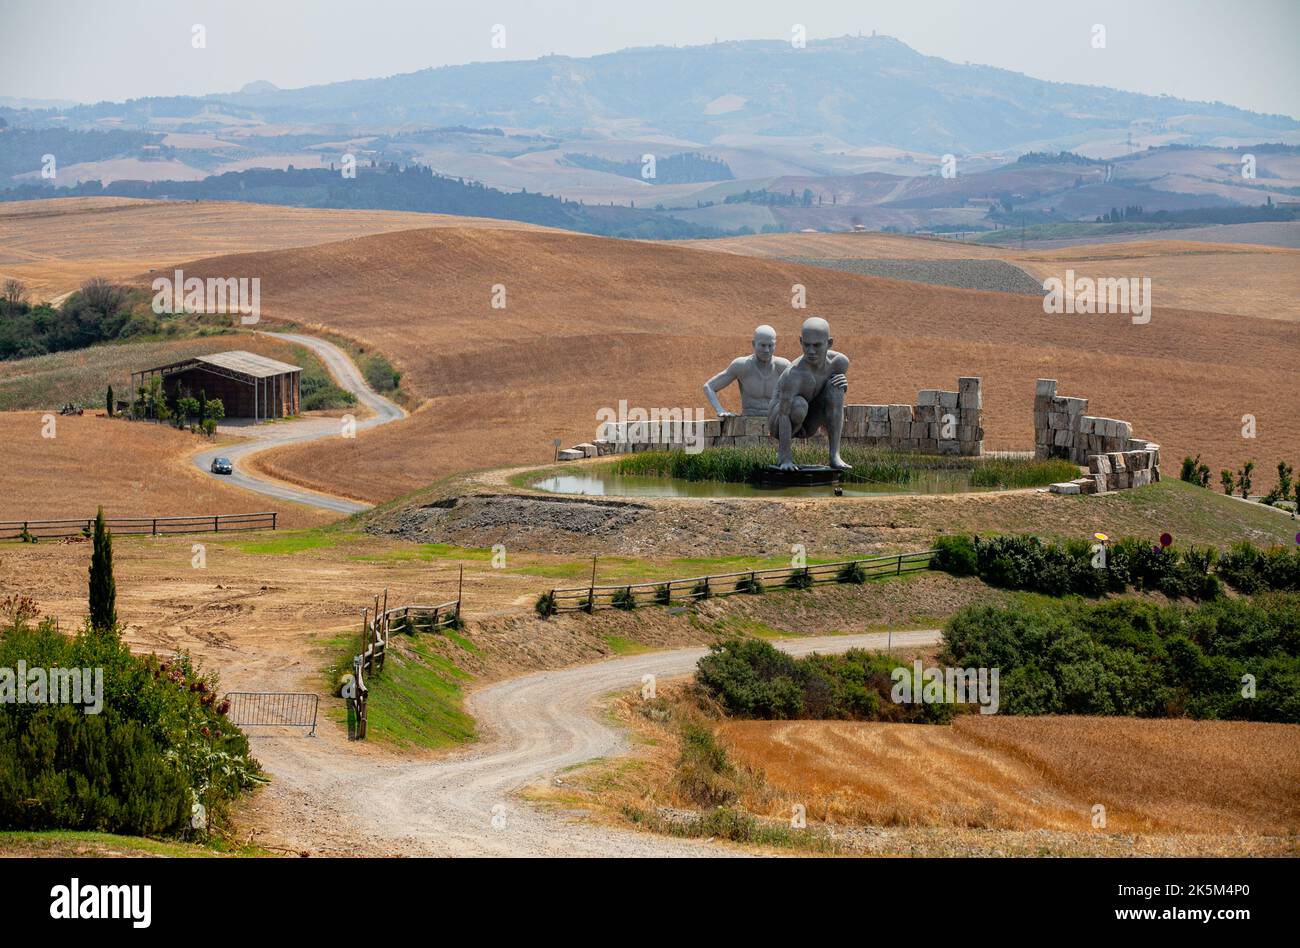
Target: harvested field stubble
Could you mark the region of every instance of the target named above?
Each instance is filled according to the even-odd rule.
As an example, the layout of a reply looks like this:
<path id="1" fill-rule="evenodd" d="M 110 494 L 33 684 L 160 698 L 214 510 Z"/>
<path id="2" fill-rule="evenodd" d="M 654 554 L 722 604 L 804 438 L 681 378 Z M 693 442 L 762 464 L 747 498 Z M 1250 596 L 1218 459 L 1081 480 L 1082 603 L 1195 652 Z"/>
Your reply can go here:
<path id="1" fill-rule="evenodd" d="M 0 443 L 5 445 L 5 459 L 0 468 L 0 520 L 91 518 L 102 504 L 108 517 L 180 516 L 202 514 L 280 511 L 280 526 L 308 526 L 326 521 L 332 517 L 298 504 L 278 502 L 266 496 L 231 487 L 196 470 L 188 456 L 211 441 L 164 425 L 92 415 L 54 416 L 54 437 L 41 436 L 48 426 L 41 412 L 0 412 Z"/>
<path id="2" fill-rule="evenodd" d="M 721 725 L 720 737 L 736 761 L 763 771 L 770 787 L 806 805 L 809 817 L 838 823 L 1092 832 L 1092 806 L 1105 806 L 1106 833 L 1178 833 L 1294 836 L 1300 826 L 1300 727 L 1260 723 L 1084 717 L 1038 718 L 965 715 L 949 726 L 808 721 L 796 722 L 736 721 Z"/>

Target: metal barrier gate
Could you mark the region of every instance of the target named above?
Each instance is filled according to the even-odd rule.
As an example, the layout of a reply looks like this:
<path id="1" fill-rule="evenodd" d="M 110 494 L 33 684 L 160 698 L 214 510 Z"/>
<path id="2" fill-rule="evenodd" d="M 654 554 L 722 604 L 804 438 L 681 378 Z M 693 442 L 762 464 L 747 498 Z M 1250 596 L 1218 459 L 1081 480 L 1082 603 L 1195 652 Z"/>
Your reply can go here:
<path id="1" fill-rule="evenodd" d="M 315 736 L 319 696 L 311 693 L 266 693 L 231 692 L 224 697 L 231 703 L 227 716 L 232 723 L 240 727 L 261 726 L 302 727 L 310 728 L 309 736 Z"/>

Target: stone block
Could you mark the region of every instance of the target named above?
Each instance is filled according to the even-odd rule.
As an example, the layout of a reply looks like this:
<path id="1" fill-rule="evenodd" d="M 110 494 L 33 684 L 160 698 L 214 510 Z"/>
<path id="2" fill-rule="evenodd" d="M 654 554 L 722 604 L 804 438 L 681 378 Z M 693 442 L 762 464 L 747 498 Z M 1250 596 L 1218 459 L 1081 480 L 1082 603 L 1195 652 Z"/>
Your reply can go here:
<path id="1" fill-rule="evenodd" d="M 938 445 L 939 441 L 935 438 L 925 438 L 917 442 L 916 450 L 928 454 L 935 454 L 939 453 Z"/>
<path id="2" fill-rule="evenodd" d="M 958 392 L 939 391 L 939 404 L 941 408 L 950 409 L 954 409 L 958 408 Z"/>
<path id="3" fill-rule="evenodd" d="M 901 427 L 903 425 L 910 425 L 912 421 L 912 406 L 908 405 L 890 405 L 888 416 L 891 429 L 895 429 L 895 433 L 906 438 L 906 430 Z"/>
<path id="4" fill-rule="evenodd" d="M 960 454 L 964 456 L 978 456 L 982 455 L 982 439 L 974 442 L 962 442 L 961 447 Z"/>
<path id="5" fill-rule="evenodd" d="M 946 439 L 937 441 L 938 451 L 939 455 L 958 455 L 960 452 L 960 444 L 958 440 L 952 439 Z"/>
<path id="6" fill-rule="evenodd" d="M 1056 429 L 1066 429 L 1069 425 L 1069 415 L 1062 411 L 1053 411 L 1049 413 L 1048 424 L 1049 428 Z"/>
<path id="7" fill-rule="evenodd" d="M 918 392 L 916 404 L 918 406 L 937 407 L 940 402 L 939 400 L 940 394 L 939 390 L 922 390 Z"/>
<path id="8" fill-rule="evenodd" d="M 724 437 L 734 437 L 744 433 L 744 426 L 745 420 L 743 416 L 728 416 L 720 419 L 720 435 Z"/>
<path id="9" fill-rule="evenodd" d="M 1053 444 L 1058 447 L 1066 447 L 1073 444 L 1073 432 L 1067 429 L 1053 429 Z"/>
<path id="10" fill-rule="evenodd" d="M 981 381 L 979 377 L 959 377 L 958 382 L 959 405 L 964 410 L 978 410 L 982 408 L 982 394 Z"/>
<path id="11" fill-rule="evenodd" d="M 886 423 L 889 418 L 889 405 L 867 405 L 867 414 L 868 422 Z"/>
<path id="12" fill-rule="evenodd" d="M 1035 395 L 1043 397 L 1050 397 L 1056 395 L 1057 384 L 1057 380 L 1051 379 L 1037 379 L 1036 384 Z"/>
<path id="13" fill-rule="evenodd" d="M 1102 454 L 1089 455 L 1088 461 L 1089 473 L 1105 475 L 1111 473 L 1111 467 L 1108 456 Z"/>
<path id="14" fill-rule="evenodd" d="M 890 425 L 886 422 L 873 422 L 868 422 L 866 434 L 868 438 L 887 438 L 890 433 Z"/>
<path id="15" fill-rule="evenodd" d="M 1061 482 L 1051 484 L 1049 488 L 1050 492 L 1060 494 L 1067 494 L 1072 495 L 1082 493 L 1080 485 L 1074 482 Z"/>
<path id="16" fill-rule="evenodd" d="M 1127 470 L 1127 464 L 1123 452 L 1110 452 L 1108 456 L 1113 471 L 1119 472 Z"/>
<path id="17" fill-rule="evenodd" d="M 586 456 L 583 451 L 572 448 L 567 449 L 561 449 L 557 454 L 557 460 L 564 461 L 570 461 L 583 459 Z"/>
<path id="18" fill-rule="evenodd" d="M 596 457 L 598 454 L 598 449 L 596 445 L 590 442 L 584 442 L 573 446 L 570 450 L 581 451 L 584 458 Z"/>

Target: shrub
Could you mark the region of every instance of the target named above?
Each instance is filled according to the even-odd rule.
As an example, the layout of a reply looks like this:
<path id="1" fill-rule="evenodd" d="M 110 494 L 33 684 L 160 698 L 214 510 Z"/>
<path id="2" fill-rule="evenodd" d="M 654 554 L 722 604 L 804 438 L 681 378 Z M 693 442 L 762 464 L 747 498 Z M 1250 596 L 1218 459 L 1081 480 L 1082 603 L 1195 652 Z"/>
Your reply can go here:
<path id="1" fill-rule="evenodd" d="M 813 577 L 806 567 L 794 571 L 786 578 L 783 584 L 786 588 L 802 590 L 810 588 L 813 584 Z"/>
<path id="2" fill-rule="evenodd" d="M 974 543 L 971 537 L 966 535 L 938 536 L 933 543 L 935 552 L 930 561 L 931 568 L 948 572 L 954 575 L 974 575 L 978 569 L 978 560 Z"/>
<path id="3" fill-rule="evenodd" d="M 656 604 L 667 605 L 671 604 L 671 586 L 666 583 L 657 586 L 654 591 L 654 601 Z"/>
<path id="4" fill-rule="evenodd" d="M 5 704 L 0 707 L 0 769 L 0 826 L 25 829 L 67 828 L 144 835 L 188 835 L 191 804 L 204 803 L 211 823 L 220 825 L 237 795 L 262 780 L 243 733 L 224 718 L 227 708 L 217 697 L 217 678 L 202 674 L 184 654 L 162 663 L 154 657 L 133 656 L 114 628 L 96 629 L 88 625 L 74 637 L 61 636 L 50 619 L 33 628 L 18 619 L 0 634 L 0 667 L 14 667 L 20 659 L 32 666 L 103 669 L 103 709 L 96 715 L 70 704 Z"/>
<path id="5" fill-rule="evenodd" d="M 710 585 L 707 578 L 705 578 L 696 583 L 692 590 L 692 596 L 697 599 L 701 600 L 711 598 L 712 592 Z"/>
<path id="6" fill-rule="evenodd" d="M 836 577 L 837 582 L 847 584 L 862 584 L 866 582 L 867 576 L 865 569 L 859 562 L 853 561 L 844 564 L 837 572 Z"/>
<path id="7" fill-rule="evenodd" d="M 755 574 L 741 577 L 735 584 L 735 591 L 750 594 L 760 594 L 764 592 L 764 586 L 761 579 Z"/>
<path id="8" fill-rule="evenodd" d="M 398 386 L 401 375 L 382 354 L 375 353 L 365 360 L 363 372 L 367 381 L 374 390 L 381 392 L 389 392 L 395 390 Z"/>
<path id="9" fill-rule="evenodd" d="M 540 617 L 544 619 L 556 614 L 557 608 L 555 597 L 553 591 L 546 591 L 539 596 L 534 606 L 535 610 Z"/>
<path id="10" fill-rule="evenodd" d="M 615 591 L 612 596 L 611 603 L 614 608 L 631 611 L 635 609 L 637 604 L 635 596 L 630 587 L 625 587 Z"/>

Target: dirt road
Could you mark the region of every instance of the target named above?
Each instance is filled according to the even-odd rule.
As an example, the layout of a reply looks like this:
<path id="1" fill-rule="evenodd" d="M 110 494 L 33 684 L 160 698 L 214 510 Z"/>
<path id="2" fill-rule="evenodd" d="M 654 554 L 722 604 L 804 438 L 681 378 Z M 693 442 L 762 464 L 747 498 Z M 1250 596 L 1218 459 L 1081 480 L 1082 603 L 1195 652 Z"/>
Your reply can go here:
<path id="1" fill-rule="evenodd" d="M 344 747 L 336 729 L 326 728 L 318 738 L 253 737 L 254 751 L 274 778 L 261 803 L 266 830 L 256 841 L 320 853 L 432 855 L 559 856 L 709 856 L 735 854 L 725 847 L 614 828 L 528 804 L 516 797 L 518 790 L 573 765 L 626 751 L 625 735 L 600 719 L 596 703 L 603 694 L 640 687 L 644 675 L 666 678 L 690 673 L 706 649 L 691 648 L 645 654 L 507 680 L 474 692 L 467 703 L 485 738 L 473 750 L 440 760 L 405 763 L 356 745 Z M 773 644 L 789 653 L 838 652 L 853 647 L 884 648 L 886 633 L 784 639 Z M 939 630 L 893 632 L 894 645 L 905 649 L 937 643 Z"/>
<path id="2" fill-rule="evenodd" d="M 370 504 L 300 488 L 252 472 L 239 462 L 258 452 L 276 447 L 333 437 L 343 437 L 343 427 L 339 418 L 315 418 L 298 421 L 273 424 L 222 425 L 220 431 L 249 439 L 245 443 L 199 452 L 193 459 L 199 469 L 225 482 L 283 500 L 300 503 L 349 515 L 370 508 Z M 339 386 L 357 396 L 358 402 L 374 414 L 356 423 L 355 430 L 359 431 L 398 420 L 407 414 L 401 407 L 373 391 L 347 354 L 332 344 L 314 337 L 291 333 L 267 333 L 276 337 L 311 349 L 320 357 Z M 211 461 L 218 456 L 230 458 L 235 469 L 231 476 L 210 474 Z"/>

